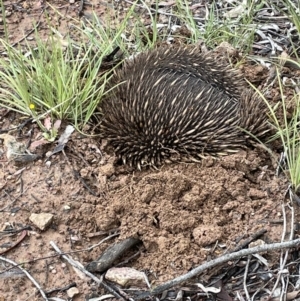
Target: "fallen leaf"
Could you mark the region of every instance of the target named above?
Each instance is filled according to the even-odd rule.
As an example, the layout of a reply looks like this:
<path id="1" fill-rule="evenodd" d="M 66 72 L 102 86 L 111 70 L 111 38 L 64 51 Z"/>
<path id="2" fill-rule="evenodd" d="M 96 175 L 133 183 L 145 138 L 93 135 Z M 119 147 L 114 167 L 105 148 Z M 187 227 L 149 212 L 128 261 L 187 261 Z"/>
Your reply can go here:
<path id="1" fill-rule="evenodd" d="M 51 117 L 49 116 L 45 118 L 44 121 L 44 125 L 47 130 L 51 130 L 52 126 Z"/>
<path id="2" fill-rule="evenodd" d="M 35 151 L 36 149 L 37 148 L 42 145 L 48 144 L 49 142 L 49 141 L 43 138 L 42 139 L 35 141 L 30 144 L 29 150 L 31 151 Z"/>
<path id="3" fill-rule="evenodd" d="M 27 231 L 25 230 L 23 230 L 20 236 L 16 242 L 10 247 L 6 249 L 5 250 L 0 252 L 0 255 L 5 253 L 17 246 L 27 235 Z"/>

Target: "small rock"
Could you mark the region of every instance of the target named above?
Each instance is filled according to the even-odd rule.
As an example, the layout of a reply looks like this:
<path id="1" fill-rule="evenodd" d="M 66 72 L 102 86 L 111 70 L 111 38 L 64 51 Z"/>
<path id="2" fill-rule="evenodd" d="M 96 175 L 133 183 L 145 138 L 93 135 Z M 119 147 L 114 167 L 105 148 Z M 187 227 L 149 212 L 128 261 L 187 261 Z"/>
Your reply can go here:
<path id="1" fill-rule="evenodd" d="M 67 290 L 67 294 L 69 298 L 73 298 L 74 296 L 79 294 L 79 290 L 75 287 L 73 287 Z"/>
<path id="2" fill-rule="evenodd" d="M 72 208 L 68 205 L 64 205 L 63 209 L 64 211 L 68 211 Z"/>
<path id="3" fill-rule="evenodd" d="M 5 16 L 8 17 L 12 15 L 12 11 L 5 11 Z"/>
<path id="4" fill-rule="evenodd" d="M 49 161 L 46 161 L 45 165 L 47 165 L 45 166 L 49 168 L 51 166 L 52 162 L 48 160 Z"/>
<path id="5" fill-rule="evenodd" d="M 112 268 L 108 270 L 105 276 L 106 279 L 113 282 L 118 284 L 124 287 L 125 286 L 130 287 L 128 286 L 141 287 L 147 287 L 147 284 L 145 280 L 145 274 L 136 270 L 132 268 L 124 267 L 120 268 Z"/>
<path id="6" fill-rule="evenodd" d="M 115 172 L 115 168 L 113 162 L 108 162 L 108 163 L 104 165 L 99 167 L 99 176 L 103 176 L 104 175 L 108 177 L 111 177 Z"/>
<path id="7" fill-rule="evenodd" d="M 45 154 L 46 158 L 48 158 L 53 154 L 51 153 L 53 152 L 49 151 Z"/>
<path id="8" fill-rule="evenodd" d="M 83 178 L 87 178 L 89 175 L 91 171 L 90 172 L 89 168 L 82 168 L 80 171 L 80 176 Z"/>
<path id="9" fill-rule="evenodd" d="M 55 216 L 49 213 L 43 213 L 37 214 L 33 213 L 29 218 L 30 221 L 37 227 L 41 230 L 43 231 L 44 230 L 52 223 L 54 217 Z"/>
<path id="10" fill-rule="evenodd" d="M 39 233 L 35 231 L 30 231 L 30 235 L 34 235 L 36 238 L 37 239 L 41 239 L 42 237 L 43 236 Z"/>
<path id="11" fill-rule="evenodd" d="M 260 246 L 265 245 L 265 241 L 261 240 L 262 239 L 258 239 L 254 241 L 249 244 L 249 248 Z"/>
<path id="12" fill-rule="evenodd" d="M 70 237 L 70 238 L 72 242 L 77 242 L 81 241 L 80 237 L 79 237 L 75 235 L 73 236 Z"/>

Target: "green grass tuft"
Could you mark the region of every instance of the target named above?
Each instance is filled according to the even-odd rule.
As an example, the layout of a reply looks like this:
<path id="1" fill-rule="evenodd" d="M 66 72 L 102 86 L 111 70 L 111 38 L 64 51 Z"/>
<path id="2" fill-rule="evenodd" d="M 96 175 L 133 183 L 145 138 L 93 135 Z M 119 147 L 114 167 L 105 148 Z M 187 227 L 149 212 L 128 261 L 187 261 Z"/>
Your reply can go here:
<path id="1" fill-rule="evenodd" d="M 67 47 L 62 46 L 59 40 L 50 37 L 47 41 L 43 41 L 36 36 L 37 44 L 35 48 L 24 54 L 20 49 L 11 47 L 6 41 L 0 41 L 7 54 L 7 58 L 0 58 L 0 78 L 1 82 L 0 93 L 0 102 L 3 106 L 32 117 L 38 121 L 49 115 L 54 119 L 65 119 L 71 121 L 76 127 L 85 125 L 91 116 L 92 112 L 103 95 L 109 74 L 104 75 L 99 77 L 99 69 L 101 65 L 103 57 L 106 53 L 100 54 L 90 62 L 93 54 L 93 47 L 75 49 L 69 40 Z"/>
<path id="2" fill-rule="evenodd" d="M 281 143 L 286 165 L 281 163 L 280 167 L 286 174 L 295 193 L 300 193 L 300 95 L 295 93 L 293 97 L 289 102 L 289 106 L 287 103 L 283 84 L 280 75 L 279 69 L 277 67 L 277 80 L 279 85 L 281 100 L 276 104 L 274 106 L 269 103 L 260 91 L 256 90 L 268 106 L 270 122 L 274 129 L 275 133 L 273 137 L 271 137 L 270 142 L 279 139 Z M 293 112 L 289 112 L 287 108 L 293 106 Z"/>
<path id="3" fill-rule="evenodd" d="M 54 34 L 50 34 L 48 40 L 42 40 L 36 29 L 35 36 L 35 48 L 27 44 L 27 53 L 16 47 L 12 47 L 6 40 L 0 39 L 0 43 L 6 55 L 0 58 L 0 105 L 9 109 L 33 118 L 44 132 L 48 132 L 49 139 L 53 140 L 53 136 L 49 131 L 49 127 L 45 127 L 43 121 L 46 118 L 54 124 L 57 120 L 67 120 L 80 130 L 88 123 L 96 108 L 104 95 L 110 92 L 106 87 L 114 68 L 103 68 L 103 62 L 105 57 L 110 54 L 117 45 L 124 50 L 126 46 L 121 36 L 126 27 L 126 23 L 134 8 L 134 5 L 123 21 L 119 23 L 117 28 L 113 30 L 99 22 L 95 22 L 96 18 L 91 22 L 83 24 L 78 30 L 84 42 L 80 45 L 76 45 L 70 38 L 62 38 L 60 34 L 51 28 Z"/>

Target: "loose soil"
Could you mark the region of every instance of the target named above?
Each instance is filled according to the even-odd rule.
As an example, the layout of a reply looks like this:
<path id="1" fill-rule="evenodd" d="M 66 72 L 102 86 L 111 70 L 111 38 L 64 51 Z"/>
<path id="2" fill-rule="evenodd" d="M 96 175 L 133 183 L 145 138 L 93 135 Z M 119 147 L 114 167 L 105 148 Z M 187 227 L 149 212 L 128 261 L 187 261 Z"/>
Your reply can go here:
<path id="1" fill-rule="evenodd" d="M 240 241 L 262 229 L 267 229 L 263 240 L 268 243 L 280 241 L 282 229 L 282 205 L 287 184 L 283 178 L 276 177 L 274 173 L 275 167 L 269 159 L 269 154 L 260 149 L 240 151 L 236 154 L 217 159 L 210 158 L 199 163 L 166 165 L 157 170 L 134 171 L 127 167 L 115 165 L 115 158 L 108 153 L 96 151 L 102 148 L 98 141 L 74 133 L 68 144 L 64 154 L 55 155 L 50 159 L 51 165 L 46 165 L 44 160 L 29 164 L 24 168 L 17 167 L 7 162 L 1 162 L 1 207 L 5 208 L 1 213 L 1 230 L 12 228 L 17 229 L 30 225 L 29 216 L 33 213 L 45 212 L 54 214 L 55 218 L 50 228 L 42 232 L 33 227 L 28 233 L 28 237 L 19 245 L 7 253 L 8 258 L 16 262 L 27 262 L 34 259 L 55 254 L 48 242 L 53 241 L 65 252 L 84 249 L 95 244 L 117 229 L 120 233 L 119 237 L 105 243 L 91 251 L 72 254 L 72 257 L 84 265 L 96 259 L 112 242 L 133 236 L 142 240 L 143 244 L 140 255 L 126 265 L 141 270 L 148 270 L 153 285 L 158 284 L 187 272 L 192 268 L 223 253 L 228 249 L 234 249 Z M 93 291 L 93 284 L 82 280 L 73 270 L 56 257 L 51 258 L 23 265 L 46 290 L 67 285 L 75 280 L 82 296 Z M 6 300 L 15 300 L 16 296 L 21 295 L 20 300 L 40 300 L 34 293 L 33 285 L 26 279 L 13 278 L 1 279 L 0 291 Z M 3 237 L 3 247 L 5 242 L 11 244 L 18 239 L 18 235 Z M 91 194 L 74 174 L 75 169 L 95 196 Z"/>
<path id="2" fill-rule="evenodd" d="M 119 165 L 110 147 L 104 141 L 73 133 L 64 151 L 54 155 L 47 160 L 44 155 L 40 160 L 21 166 L 7 160 L 4 145 L 1 146 L 0 173 L 0 252 L 12 246 L 19 238 L 21 234 L 5 235 L 9 229 L 20 229 L 31 226 L 22 242 L 2 256 L 19 263 L 33 276 L 45 291 L 66 286 L 75 281 L 80 294 L 72 300 L 84 300 L 85 296 L 94 294 L 99 290 L 93 282 L 81 277 L 53 251 L 49 243 L 53 241 L 65 252 L 79 251 L 71 254 L 72 258 L 85 265 L 99 257 L 104 250 L 113 243 L 129 237 L 138 237 L 144 245 L 135 249 L 140 253 L 124 265 L 147 272 L 152 285 L 156 285 L 185 273 L 198 265 L 232 250 L 242 241 L 262 229 L 268 230 L 261 238 L 267 243 L 280 242 L 283 229 L 283 207 L 288 183 L 284 175 L 275 176 L 280 149 L 272 149 L 274 158 L 260 146 L 250 149 L 245 149 L 235 154 L 217 159 L 209 158 L 198 163 L 180 163 L 165 165 L 160 168 L 138 171 L 126 166 Z M 32 283 L 15 269 L 6 271 L 10 266 L 0 262 L 0 300 L 43 300 Z M 33 5 L 28 15 L 21 11 L 12 13 L 13 24 L 10 28 L 16 30 L 12 42 L 20 41 L 24 33 L 20 28 L 28 27 L 37 14 L 39 2 L 23 1 L 22 5 Z M 246 65 L 241 68 L 250 81 L 261 84 L 265 83 L 269 76 L 268 71 L 260 66 Z M 55 217 L 50 227 L 43 232 L 35 228 L 29 220 L 31 213 L 52 213 Z M 4 130 L 20 123 L 19 115 L 1 110 L 0 128 Z M 28 130 L 32 130 L 32 142 L 40 133 L 37 127 L 28 124 L 20 133 L 13 132 L 20 142 L 29 142 Z M 53 1 L 57 7 L 64 6 L 76 15 L 79 3 L 71 5 L 61 1 Z M 120 234 L 89 251 L 81 251 L 96 244 L 109 235 L 116 232 Z M 273 267 L 279 262 L 279 254 L 264 254 Z M 47 145 L 37 151 L 43 154 L 54 149 L 54 145 Z M 66 292 L 54 292 L 51 296 L 67 299 Z M 270 93 L 269 98 L 275 98 L 279 90 L 275 88 Z M 297 221 L 300 210 L 295 206 Z M 96 9 L 100 15 L 102 7 L 98 5 Z M 23 16 L 23 20 L 15 19 L 19 15 Z M 45 259 L 32 261 L 39 258 Z"/>

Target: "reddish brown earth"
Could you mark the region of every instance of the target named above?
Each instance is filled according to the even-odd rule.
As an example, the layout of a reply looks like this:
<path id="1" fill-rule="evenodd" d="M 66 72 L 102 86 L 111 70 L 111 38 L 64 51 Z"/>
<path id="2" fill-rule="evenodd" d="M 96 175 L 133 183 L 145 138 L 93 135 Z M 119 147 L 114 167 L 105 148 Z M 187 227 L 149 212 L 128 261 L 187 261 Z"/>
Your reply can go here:
<path id="1" fill-rule="evenodd" d="M 23 171 L 4 160 L 0 164 L 1 201 L 1 230 L 10 227 L 17 229 L 30 225 L 29 217 L 31 213 L 47 212 L 55 215 L 54 221 L 49 229 L 43 232 L 33 228 L 19 245 L 6 254 L 8 258 L 16 262 L 27 262 L 34 259 L 56 254 L 48 243 L 52 240 L 65 252 L 84 249 L 100 241 L 108 234 L 92 235 L 100 231 L 107 233 L 111 230 L 118 228 L 121 235 L 88 252 L 75 253 L 71 256 L 85 265 L 99 257 L 102 251 L 114 241 L 132 236 L 140 238 L 144 245 L 138 258 L 126 264 L 140 270 L 148 270 L 156 275 L 156 279 L 151 279 L 153 284 L 158 284 L 187 272 L 188 270 L 237 246 L 237 243 L 262 229 L 268 230 L 263 239 L 267 242 L 276 242 L 281 240 L 282 224 L 274 223 L 282 218 L 282 205 L 287 184 L 285 180 L 274 175 L 275 166 L 271 163 L 268 153 L 258 150 L 248 150 L 216 160 L 209 159 L 197 164 L 174 164 L 164 166 L 158 170 L 133 171 L 126 167 L 114 165 L 114 158 L 105 152 L 101 155 L 95 146 L 102 148 L 100 142 L 74 134 L 68 144 L 65 156 L 61 154 L 55 155 L 50 159 L 52 166 L 48 167 L 43 160 L 28 164 Z M 55 257 L 23 265 L 35 277 L 45 290 L 64 286 L 75 281 L 82 295 L 77 300 L 82 300 L 84 294 L 91 292 L 93 284 L 81 280 L 71 268 L 64 265 L 61 259 Z M 40 297 L 34 297 L 34 288 L 26 278 L 1 278 L 0 295 L 5 296 L 5 300 L 14 300 L 20 294 L 23 300 L 30 296 L 29 300 L 40 300 Z M 75 168 L 97 196 L 93 196 L 74 175 Z M 18 239 L 18 235 L 3 236 L 1 244 L 12 243 Z M 18 198 L 22 184 L 23 194 Z M 218 244 L 213 253 L 211 247 Z"/>
<path id="2" fill-rule="evenodd" d="M 125 265 L 140 270 L 148 270 L 151 284 L 156 285 L 185 273 L 191 269 L 234 248 L 242 241 L 262 229 L 268 230 L 262 239 L 268 243 L 281 241 L 283 219 L 282 206 L 285 202 L 285 194 L 288 184 L 283 174 L 275 176 L 279 149 L 273 149 L 274 159 L 261 147 L 242 150 L 236 154 L 218 159 L 209 158 L 199 163 L 180 163 L 162 166 L 161 168 L 139 171 L 117 164 L 112 151 L 99 140 L 73 133 L 63 153 L 54 154 L 48 161 L 44 158 L 24 166 L 15 165 L 7 160 L 4 146 L 0 144 L 0 253 L 20 239 L 20 234 L 7 234 L 6 230 L 31 226 L 22 242 L 1 256 L 21 264 L 33 276 L 45 291 L 65 286 L 75 281 L 80 294 L 72 300 L 84 300 L 84 296 L 98 290 L 93 282 L 80 278 L 73 268 L 56 255 L 49 243 L 53 241 L 65 252 L 79 251 L 70 255 L 84 265 L 94 260 L 112 243 L 132 236 L 141 239 L 143 243 L 139 255 Z M 43 300 L 32 283 L 14 268 L 10 274 L 6 271 L 10 266 L 0 262 L 0 300 Z M 20 5 L 32 5 L 27 16 L 24 11 L 12 13 L 10 28 L 13 33 L 12 42 L 18 42 L 26 30 L 30 30 L 32 20 L 38 18 L 41 2 L 23 1 Z M 259 66 L 248 65 L 241 67 L 249 81 L 264 84 L 269 75 L 267 70 Z M 29 220 L 31 213 L 54 213 L 54 220 L 49 229 L 41 231 L 34 227 Z M 13 113 L 6 113 L 0 117 L 0 129 L 6 129 L 19 124 L 19 116 Z M 33 129 L 32 141 L 40 134 L 38 129 L 29 125 L 23 129 L 19 136 L 17 132 L 10 133 L 23 142 L 28 141 L 27 130 Z M 71 5 L 63 1 L 52 1 L 57 6 L 61 6 L 75 16 L 79 3 Z M 90 251 L 81 251 L 93 245 L 117 230 L 120 234 Z M 279 254 L 264 254 L 275 268 L 279 261 Z M 50 296 L 68 299 L 65 292 L 55 292 Z M 270 91 L 270 98 L 278 98 L 278 87 Z M 54 149 L 54 145 L 49 145 L 38 151 L 42 153 Z M 100 4 L 97 8 L 100 15 L 102 8 Z M 297 219 L 300 211 L 295 207 Z"/>

